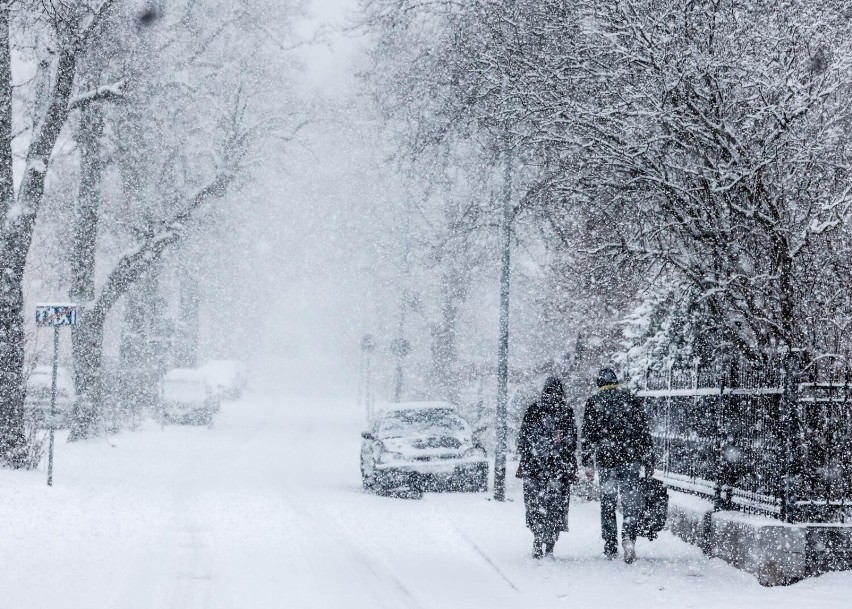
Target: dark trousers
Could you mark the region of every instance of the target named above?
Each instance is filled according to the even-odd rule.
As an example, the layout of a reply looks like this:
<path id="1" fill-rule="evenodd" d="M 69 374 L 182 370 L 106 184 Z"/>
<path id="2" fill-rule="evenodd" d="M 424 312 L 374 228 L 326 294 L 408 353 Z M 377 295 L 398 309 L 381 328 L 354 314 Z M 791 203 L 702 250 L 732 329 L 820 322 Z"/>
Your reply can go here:
<path id="1" fill-rule="evenodd" d="M 640 466 L 638 462 L 628 465 L 609 468 L 599 467 L 601 503 L 601 523 L 602 537 L 608 545 L 617 544 L 618 535 L 616 513 L 616 507 L 619 494 L 621 495 L 623 516 L 622 539 L 636 540 L 636 525 L 639 515 L 640 505 L 639 474 Z"/>
<path id="2" fill-rule="evenodd" d="M 526 477 L 523 482 L 524 498 L 526 513 L 526 523 L 538 541 L 547 544 L 552 544 L 556 542 L 560 532 L 564 529 L 565 517 L 568 512 L 570 497 L 570 485 L 564 485 L 557 479 L 548 480 Z"/>

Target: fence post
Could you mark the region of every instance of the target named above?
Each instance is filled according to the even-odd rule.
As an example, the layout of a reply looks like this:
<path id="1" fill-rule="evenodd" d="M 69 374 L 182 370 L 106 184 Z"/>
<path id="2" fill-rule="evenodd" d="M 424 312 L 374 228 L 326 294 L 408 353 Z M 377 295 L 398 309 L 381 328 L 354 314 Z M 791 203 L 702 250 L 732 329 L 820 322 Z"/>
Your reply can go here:
<path id="1" fill-rule="evenodd" d="M 714 418 L 715 428 L 716 469 L 714 491 L 714 511 L 730 509 L 730 493 L 726 495 L 724 491 L 725 483 L 725 461 L 723 453 L 724 447 L 723 439 L 724 427 L 723 418 L 725 414 L 728 397 L 725 392 L 727 386 L 731 386 L 731 380 L 733 376 L 733 363 L 731 363 L 727 372 L 722 371 L 719 376 L 719 397 L 717 401 L 717 412 Z"/>
<path id="2" fill-rule="evenodd" d="M 693 360 L 692 376 L 693 374 L 692 383 L 692 388 L 696 391 L 699 387 L 699 363 L 697 358 Z"/>
<path id="3" fill-rule="evenodd" d="M 844 381 L 843 400 L 838 413 L 838 417 L 845 431 L 841 446 L 841 481 L 842 486 L 840 490 L 840 507 L 844 514 L 846 511 L 846 502 L 850 496 L 849 490 L 850 488 L 849 462 L 852 457 L 848 450 L 849 446 L 849 434 L 851 429 L 848 406 L 850 387 L 849 350 L 844 352 Z"/>
<path id="4" fill-rule="evenodd" d="M 798 428 L 798 392 L 800 377 L 800 363 L 799 352 L 795 350 L 790 350 L 784 359 L 781 402 L 783 460 L 782 471 L 781 521 L 789 523 L 794 523 L 796 519 L 796 484 L 795 457 L 796 435 Z"/>

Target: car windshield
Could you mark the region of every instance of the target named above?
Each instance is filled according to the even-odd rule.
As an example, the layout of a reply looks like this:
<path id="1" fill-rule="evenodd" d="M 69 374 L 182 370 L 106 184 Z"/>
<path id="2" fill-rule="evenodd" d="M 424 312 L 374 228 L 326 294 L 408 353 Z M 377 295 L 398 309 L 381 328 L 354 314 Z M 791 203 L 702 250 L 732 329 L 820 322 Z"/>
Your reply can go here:
<path id="1" fill-rule="evenodd" d="M 409 410 L 387 413 L 383 418 L 378 434 L 383 438 L 403 437 L 424 434 L 442 434 L 458 432 L 466 430 L 466 424 L 455 412 L 449 409 L 423 409 L 419 410 Z"/>

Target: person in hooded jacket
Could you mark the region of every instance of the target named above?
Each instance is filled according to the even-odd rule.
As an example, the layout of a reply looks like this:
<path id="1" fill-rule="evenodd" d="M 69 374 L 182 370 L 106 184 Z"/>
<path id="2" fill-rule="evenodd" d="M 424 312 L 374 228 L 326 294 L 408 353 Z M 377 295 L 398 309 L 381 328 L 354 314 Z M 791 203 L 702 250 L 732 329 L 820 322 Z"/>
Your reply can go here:
<path id="1" fill-rule="evenodd" d="M 640 514 L 640 496 L 639 485 L 640 467 L 644 467 L 646 477 L 654 476 L 654 459 L 652 442 L 647 417 L 640 401 L 625 388 L 620 387 L 615 372 L 608 368 L 602 368 L 597 375 L 598 392 L 587 401 L 583 417 L 582 464 L 588 479 L 594 479 L 594 464 L 597 468 L 600 479 L 602 536 L 605 542 L 604 554 L 611 559 L 618 555 L 616 508 L 619 492 L 622 500 L 623 522 L 621 537 L 625 563 L 635 562 L 636 525 Z"/>
<path id="2" fill-rule="evenodd" d="M 526 512 L 526 525 L 534 534 L 533 557 L 540 558 L 544 555 L 551 555 L 560 532 L 567 529 L 570 486 L 576 477 L 577 465 L 576 459 L 577 433 L 573 410 L 566 402 L 563 385 L 557 377 L 551 377 L 546 380 L 539 400 L 528 407 L 522 421 L 517 444 L 520 461 L 517 476 L 523 479 L 523 487 Z"/>

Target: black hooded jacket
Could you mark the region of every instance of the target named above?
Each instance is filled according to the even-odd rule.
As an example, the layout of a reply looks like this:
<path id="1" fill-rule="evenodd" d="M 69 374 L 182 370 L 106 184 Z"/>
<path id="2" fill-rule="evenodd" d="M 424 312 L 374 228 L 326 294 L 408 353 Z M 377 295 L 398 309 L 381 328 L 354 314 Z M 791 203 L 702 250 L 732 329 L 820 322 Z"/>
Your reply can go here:
<path id="1" fill-rule="evenodd" d="M 608 468 L 622 466 L 637 462 L 646 467 L 654 467 L 653 447 L 647 417 L 640 401 L 626 389 L 615 386 L 601 387 L 598 393 L 587 401 L 583 418 L 582 464 L 587 467 L 592 465 L 593 457 L 598 467 Z"/>
<path id="2" fill-rule="evenodd" d="M 539 401 L 529 406 L 523 418 L 517 442 L 522 476 L 543 480 L 557 479 L 567 484 L 573 479 L 576 469 L 577 432 L 573 409 L 568 406 L 559 384 L 559 392 L 549 394 L 547 385 Z"/>

